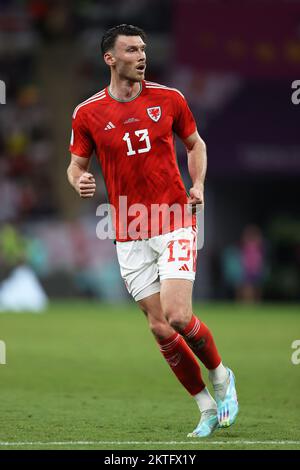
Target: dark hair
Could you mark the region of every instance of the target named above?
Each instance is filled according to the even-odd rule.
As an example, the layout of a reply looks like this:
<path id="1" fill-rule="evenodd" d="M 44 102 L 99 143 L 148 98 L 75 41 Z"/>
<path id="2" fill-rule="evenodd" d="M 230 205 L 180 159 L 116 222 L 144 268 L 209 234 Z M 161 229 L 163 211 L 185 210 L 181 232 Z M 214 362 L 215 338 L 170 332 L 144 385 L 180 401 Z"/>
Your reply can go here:
<path id="1" fill-rule="evenodd" d="M 108 50 L 114 47 L 116 40 L 119 35 L 132 36 L 140 36 L 146 42 L 146 33 L 141 29 L 135 26 L 126 24 L 122 24 L 111 28 L 105 32 L 102 38 L 101 43 L 101 48 L 103 56 Z"/>

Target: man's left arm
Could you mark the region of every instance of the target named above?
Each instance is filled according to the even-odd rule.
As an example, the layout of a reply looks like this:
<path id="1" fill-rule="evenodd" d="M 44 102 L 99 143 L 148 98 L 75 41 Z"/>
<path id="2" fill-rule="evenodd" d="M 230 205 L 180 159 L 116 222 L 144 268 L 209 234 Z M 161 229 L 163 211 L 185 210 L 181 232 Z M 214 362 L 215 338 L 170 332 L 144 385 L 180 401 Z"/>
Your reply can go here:
<path id="1" fill-rule="evenodd" d="M 206 172 L 207 165 L 207 161 L 206 146 L 204 141 L 202 140 L 197 131 L 185 139 L 183 141 L 187 151 L 188 161 L 188 169 L 193 185 L 190 189 L 189 193 L 190 195 L 188 201 L 192 206 L 195 210 L 197 204 L 204 204 L 204 184 Z"/>

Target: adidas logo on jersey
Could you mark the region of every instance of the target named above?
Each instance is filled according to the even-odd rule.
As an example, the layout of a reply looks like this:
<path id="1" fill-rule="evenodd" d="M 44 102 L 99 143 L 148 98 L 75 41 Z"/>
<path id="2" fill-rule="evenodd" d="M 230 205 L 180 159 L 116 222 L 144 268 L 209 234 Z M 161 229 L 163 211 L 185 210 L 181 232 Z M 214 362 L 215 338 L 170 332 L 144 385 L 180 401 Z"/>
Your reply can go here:
<path id="1" fill-rule="evenodd" d="M 105 128 L 104 129 L 104 130 L 108 130 L 112 129 L 116 127 L 112 122 L 108 122 Z"/>
<path id="2" fill-rule="evenodd" d="M 180 269 L 179 267 L 179 270 L 184 271 L 189 271 L 189 269 L 187 265 L 188 264 L 184 264 Z"/>

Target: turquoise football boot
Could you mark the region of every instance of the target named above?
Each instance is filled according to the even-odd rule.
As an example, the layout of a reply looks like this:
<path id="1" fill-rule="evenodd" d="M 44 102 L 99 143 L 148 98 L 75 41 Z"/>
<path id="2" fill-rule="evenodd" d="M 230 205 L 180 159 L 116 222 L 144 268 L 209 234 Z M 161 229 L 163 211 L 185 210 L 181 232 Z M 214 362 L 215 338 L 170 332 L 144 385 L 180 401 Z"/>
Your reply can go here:
<path id="1" fill-rule="evenodd" d="M 223 391 L 225 384 L 218 384 L 214 386 L 215 394 L 215 398 L 217 405 L 218 418 L 220 427 L 223 428 L 231 426 L 235 422 L 239 409 L 238 401 L 237 396 L 235 384 L 235 377 L 232 371 L 227 367 L 228 374 L 228 378 L 226 380 L 227 383 L 225 389 L 225 394 Z"/>
<path id="2" fill-rule="evenodd" d="M 206 437 L 213 433 L 215 429 L 219 428 L 218 416 L 216 410 L 208 410 L 201 413 L 201 420 L 196 428 L 193 432 L 188 434 L 187 437 Z"/>

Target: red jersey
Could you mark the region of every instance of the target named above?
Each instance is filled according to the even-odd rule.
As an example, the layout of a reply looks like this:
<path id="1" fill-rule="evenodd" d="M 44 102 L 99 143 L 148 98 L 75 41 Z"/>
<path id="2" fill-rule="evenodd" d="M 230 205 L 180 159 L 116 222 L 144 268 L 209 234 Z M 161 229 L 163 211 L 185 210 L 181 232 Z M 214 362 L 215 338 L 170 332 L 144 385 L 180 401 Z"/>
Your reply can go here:
<path id="1" fill-rule="evenodd" d="M 108 87 L 97 93 L 76 107 L 73 114 L 72 133 L 70 151 L 81 157 L 90 157 L 94 150 L 101 167 L 107 190 L 110 204 L 115 208 L 115 219 L 114 223 L 117 241 L 147 238 L 192 225 L 194 221 L 191 216 L 179 218 L 166 209 L 170 207 L 182 208 L 182 215 L 186 212 L 187 194 L 178 168 L 174 144 L 174 132 L 183 140 L 196 131 L 196 123 L 185 99 L 178 90 L 144 80 L 140 85 L 140 93 L 129 101 L 120 101 L 110 94 Z M 132 235 L 131 226 L 137 227 L 138 237 Z"/>

